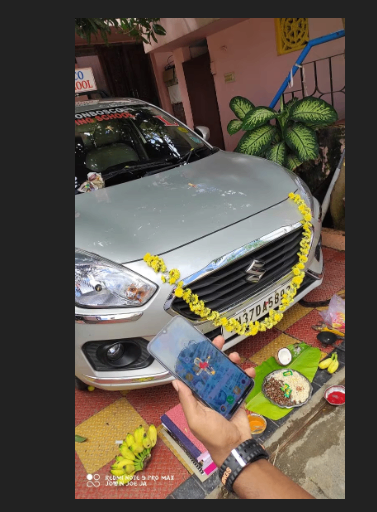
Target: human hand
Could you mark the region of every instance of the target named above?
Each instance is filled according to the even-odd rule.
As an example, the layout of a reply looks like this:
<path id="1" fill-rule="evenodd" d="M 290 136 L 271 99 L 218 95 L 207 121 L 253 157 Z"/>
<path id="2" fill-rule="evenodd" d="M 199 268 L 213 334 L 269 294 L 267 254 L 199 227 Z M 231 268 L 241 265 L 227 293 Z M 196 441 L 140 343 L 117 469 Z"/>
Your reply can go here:
<path id="1" fill-rule="evenodd" d="M 220 467 L 232 450 L 251 437 L 250 427 L 245 409 L 242 405 L 230 420 L 225 419 L 221 414 L 205 406 L 196 399 L 189 388 L 182 382 L 178 380 L 174 380 L 172 384 L 179 394 L 179 398 L 190 429 L 197 439 L 202 442 L 209 452 L 216 465 Z M 223 336 L 217 336 L 213 341 L 214 345 L 221 350 L 225 342 Z M 237 352 L 233 352 L 228 357 L 236 364 L 240 364 L 240 357 Z M 254 379 L 256 371 L 252 368 L 245 370 L 248 375 Z"/>

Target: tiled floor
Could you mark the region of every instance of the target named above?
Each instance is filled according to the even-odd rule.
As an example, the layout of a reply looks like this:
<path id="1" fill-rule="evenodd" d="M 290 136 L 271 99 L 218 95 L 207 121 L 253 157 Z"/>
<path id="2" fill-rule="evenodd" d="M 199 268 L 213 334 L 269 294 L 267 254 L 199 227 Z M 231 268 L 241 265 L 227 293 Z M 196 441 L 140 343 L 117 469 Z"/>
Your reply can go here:
<path id="1" fill-rule="evenodd" d="M 75 479 L 76 499 L 165 499 L 168 495 L 177 499 L 184 498 L 189 491 L 191 497 L 203 498 L 206 493 L 206 486 L 193 481 L 189 473 L 159 437 L 150 464 L 141 472 L 137 473 L 140 479 L 134 482 L 134 486 L 118 487 L 110 486 L 110 466 L 114 459 L 117 449 L 115 441 L 124 438 L 129 430 L 134 430 L 140 423 L 160 425 L 160 416 L 179 402 L 177 396 L 171 384 L 142 390 L 133 390 L 126 393 L 95 390 L 93 392 L 75 391 L 75 417 L 76 433 L 88 438 L 83 444 L 76 443 L 75 464 Z M 323 347 L 316 338 L 317 332 L 313 330 L 312 326 L 322 321 L 320 313 L 324 308 L 315 308 L 297 304 L 286 313 L 283 320 L 272 330 L 248 338 L 233 348 L 241 355 L 243 368 L 258 365 L 275 353 L 276 349 L 299 340 L 320 348 L 325 352 L 330 352 L 332 348 Z M 323 284 L 304 298 L 307 303 L 328 300 L 335 294 L 345 289 L 345 252 L 324 246 L 325 275 Z M 316 390 L 321 385 L 323 376 L 327 371 L 314 379 Z M 337 241 L 334 247 L 342 247 L 341 241 Z M 87 479 L 88 473 L 93 475 L 92 481 Z M 211 481 L 206 485 L 215 485 Z M 328 235 L 329 240 L 335 237 Z"/>

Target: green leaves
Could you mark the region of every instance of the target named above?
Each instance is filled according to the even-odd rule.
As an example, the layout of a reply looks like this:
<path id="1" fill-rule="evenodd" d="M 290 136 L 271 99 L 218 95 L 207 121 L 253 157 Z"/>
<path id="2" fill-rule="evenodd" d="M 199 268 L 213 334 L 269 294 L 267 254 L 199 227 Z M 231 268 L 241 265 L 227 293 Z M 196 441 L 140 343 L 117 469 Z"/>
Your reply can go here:
<path id="1" fill-rule="evenodd" d="M 333 107 L 322 99 L 311 97 L 307 97 L 296 102 L 291 108 L 289 114 L 290 119 L 296 121 L 314 125 L 317 127 L 321 126 L 323 127 L 333 123 L 338 119 L 337 113 Z"/>
<path id="2" fill-rule="evenodd" d="M 247 99 L 241 96 L 236 96 L 231 99 L 231 100 L 229 105 L 231 109 L 238 118 L 238 119 L 243 120 L 247 113 L 255 108 L 255 106 Z"/>
<path id="3" fill-rule="evenodd" d="M 238 152 L 250 155 L 258 156 L 264 153 L 275 137 L 277 128 L 271 125 L 266 125 L 245 133 L 240 140 L 235 151 Z"/>
<path id="4" fill-rule="evenodd" d="M 286 143 L 297 155 L 301 161 L 309 160 L 317 158 L 319 151 L 318 143 L 315 132 L 310 128 L 301 123 L 294 123 L 294 124 L 286 127 L 283 133 Z"/>
<path id="5" fill-rule="evenodd" d="M 316 134 L 314 130 L 328 125 L 336 121 L 338 116 L 333 107 L 321 99 L 310 97 L 306 97 L 300 100 L 296 96 L 284 105 L 281 97 L 279 113 L 268 107 L 260 106 L 256 107 L 248 100 L 241 96 L 236 96 L 230 100 L 230 107 L 238 119 L 231 120 L 227 127 L 228 134 L 233 135 L 243 128 L 245 132 L 234 151 L 250 155 L 261 156 L 265 155 L 266 158 L 293 171 L 305 161 L 318 158 L 319 148 Z M 276 125 L 271 124 L 272 119 L 276 119 Z"/>
<path id="6" fill-rule="evenodd" d="M 111 25 L 115 28 L 118 33 L 123 33 L 145 43 L 150 43 L 151 37 L 157 43 L 156 34 L 161 36 L 166 35 L 165 29 L 157 23 L 161 18 L 75 18 L 75 31 L 78 36 L 86 39 L 90 45 L 92 34 L 96 37 L 99 33 L 106 44 L 108 41 L 108 34 L 111 34 Z"/>
<path id="7" fill-rule="evenodd" d="M 230 135 L 232 135 L 236 133 L 241 129 L 242 125 L 242 121 L 237 119 L 234 119 L 229 122 L 227 126 L 227 130 Z"/>
<path id="8" fill-rule="evenodd" d="M 157 35 L 166 35 L 166 30 L 161 25 L 157 24 L 153 24 L 152 27 L 154 31 Z"/>
<path id="9" fill-rule="evenodd" d="M 262 125 L 275 118 L 277 114 L 274 110 L 267 107 L 260 106 L 262 107 L 257 107 L 249 111 L 245 116 L 243 120 L 242 127 L 245 130 L 252 130 Z"/>
<path id="10" fill-rule="evenodd" d="M 302 163 L 294 154 L 289 154 L 286 159 L 285 163 L 285 167 L 290 170 L 293 171 Z"/>
<path id="11" fill-rule="evenodd" d="M 283 165 L 286 157 L 287 149 L 285 142 L 281 142 L 271 147 L 266 153 L 266 158 L 280 165 Z"/>
<path id="12" fill-rule="evenodd" d="M 85 437 L 83 437 L 79 435 L 75 434 L 75 442 L 81 443 L 87 440 L 87 438 Z"/>

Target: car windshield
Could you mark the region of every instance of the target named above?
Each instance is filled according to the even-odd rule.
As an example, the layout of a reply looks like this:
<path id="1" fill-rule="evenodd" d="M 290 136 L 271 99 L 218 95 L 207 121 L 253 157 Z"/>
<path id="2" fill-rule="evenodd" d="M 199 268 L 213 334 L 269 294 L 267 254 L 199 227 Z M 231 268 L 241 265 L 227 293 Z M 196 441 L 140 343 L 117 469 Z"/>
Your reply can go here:
<path id="1" fill-rule="evenodd" d="M 129 105 L 92 111 L 87 111 L 75 114 L 75 192 L 79 193 L 98 188 L 111 186 L 147 176 L 154 172 L 160 172 L 190 160 L 191 161 L 206 157 L 212 153 L 211 148 L 192 132 L 161 110 L 148 105 Z"/>

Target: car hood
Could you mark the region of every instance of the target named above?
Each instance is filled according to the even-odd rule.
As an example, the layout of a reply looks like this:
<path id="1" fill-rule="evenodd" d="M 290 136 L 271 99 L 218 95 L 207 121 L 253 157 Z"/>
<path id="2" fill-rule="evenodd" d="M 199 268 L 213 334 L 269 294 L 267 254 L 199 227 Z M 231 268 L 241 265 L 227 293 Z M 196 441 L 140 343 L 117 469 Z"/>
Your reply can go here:
<path id="1" fill-rule="evenodd" d="M 234 224 L 237 230 L 237 223 L 287 199 L 287 194 L 297 188 L 289 174 L 276 164 L 264 159 L 235 153 L 220 151 L 212 155 L 192 163 L 147 177 L 96 191 L 76 195 L 75 218 L 76 247 L 92 252 L 119 263 L 125 263 L 141 259 L 146 252 L 160 255 Z"/>

